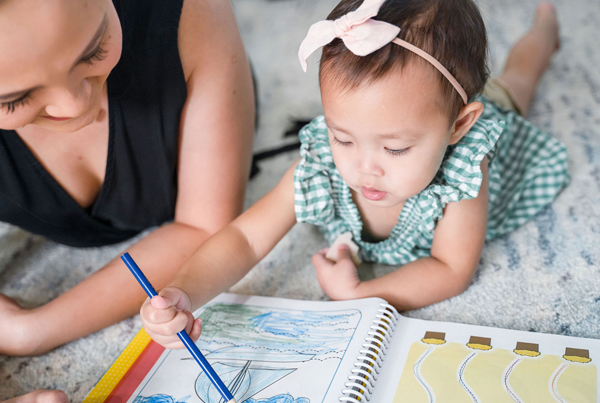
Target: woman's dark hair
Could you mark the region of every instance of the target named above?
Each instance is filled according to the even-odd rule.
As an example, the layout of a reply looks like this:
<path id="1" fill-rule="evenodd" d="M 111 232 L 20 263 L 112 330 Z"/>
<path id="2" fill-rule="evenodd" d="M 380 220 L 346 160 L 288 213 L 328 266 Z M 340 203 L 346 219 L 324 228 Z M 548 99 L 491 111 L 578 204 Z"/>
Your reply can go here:
<path id="1" fill-rule="evenodd" d="M 470 101 L 482 91 L 489 74 L 487 63 L 487 36 L 485 26 L 477 6 L 470 0 L 388 0 L 381 7 L 378 14 L 373 19 L 390 23 L 401 28 L 398 37 L 422 49 L 438 60 L 458 81 L 463 87 Z M 448 80 L 431 65 L 419 56 L 393 42 L 366 56 L 357 56 L 347 49 L 341 39 L 336 39 L 329 44 L 323 47 L 319 71 L 321 83 L 325 79 L 334 81 L 344 89 L 351 90 L 366 82 L 377 80 L 393 69 L 405 67 L 409 62 L 417 59 L 437 72 L 450 117 L 453 123 L 464 104 L 461 97 Z M 358 8 L 364 0 L 342 0 L 328 16 L 327 20 L 335 20 Z"/>

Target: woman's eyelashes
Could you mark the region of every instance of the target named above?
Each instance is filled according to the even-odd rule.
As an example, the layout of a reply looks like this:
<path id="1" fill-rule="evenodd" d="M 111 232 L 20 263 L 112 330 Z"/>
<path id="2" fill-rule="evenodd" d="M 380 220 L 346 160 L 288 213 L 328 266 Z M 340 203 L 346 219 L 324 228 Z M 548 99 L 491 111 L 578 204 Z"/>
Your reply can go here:
<path id="1" fill-rule="evenodd" d="M 101 61 L 105 59 L 109 51 L 105 49 L 101 43 L 98 47 L 92 54 L 81 59 L 80 62 L 88 65 L 92 65 L 96 62 Z"/>
<path id="2" fill-rule="evenodd" d="M 16 100 L 7 102 L 0 103 L 0 110 L 1 110 L 8 114 L 13 113 L 16 109 L 29 103 L 30 95 L 31 94 L 27 93 L 20 98 Z"/>

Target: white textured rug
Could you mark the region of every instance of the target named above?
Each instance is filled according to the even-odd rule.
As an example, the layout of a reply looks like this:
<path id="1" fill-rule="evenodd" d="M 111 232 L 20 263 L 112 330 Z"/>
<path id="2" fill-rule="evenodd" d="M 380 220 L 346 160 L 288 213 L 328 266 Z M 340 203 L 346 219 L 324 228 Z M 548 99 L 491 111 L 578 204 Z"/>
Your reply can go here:
<path id="1" fill-rule="evenodd" d="M 408 314 L 415 317 L 588 337 L 600 337 L 600 227 L 600 57 L 599 37 L 600 3 L 596 0 L 555 0 L 562 28 L 562 47 L 541 83 L 530 120 L 568 145 L 572 182 L 555 203 L 511 235 L 486 245 L 478 272 L 470 288 L 458 297 Z M 261 123 L 255 146 L 257 151 L 283 144 L 282 134 L 291 118 L 310 118 L 320 113 L 316 56 L 311 57 L 309 73 L 302 73 L 296 55 L 299 44 L 310 25 L 328 14 L 337 0 L 233 0 L 239 25 L 259 81 Z M 3 225 L 0 229 L 0 291 L 17 298 L 28 306 L 43 304 L 73 286 L 124 250 L 129 243 L 103 248 L 76 249 L 55 244 Z M 42 387 L 64 389 L 73 402 L 80 402 L 141 326 L 138 316 L 55 350 L 41 357 L 19 358 L 0 357 L 0 400 Z M 302 299 L 323 299 L 309 257 L 325 244 L 317 229 L 307 225 L 298 225 L 249 275 L 233 288 L 232 292 Z M 500 71 L 509 48 L 529 26 L 536 4 L 534 0 L 488 0 L 479 2 L 490 33 L 492 71 Z M 298 154 L 293 152 L 261 163 L 261 173 L 248 186 L 247 205 L 253 203 L 274 185 Z M 365 267 L 360 273 L 367 278 L 390 271 L 388 266 Z"/>

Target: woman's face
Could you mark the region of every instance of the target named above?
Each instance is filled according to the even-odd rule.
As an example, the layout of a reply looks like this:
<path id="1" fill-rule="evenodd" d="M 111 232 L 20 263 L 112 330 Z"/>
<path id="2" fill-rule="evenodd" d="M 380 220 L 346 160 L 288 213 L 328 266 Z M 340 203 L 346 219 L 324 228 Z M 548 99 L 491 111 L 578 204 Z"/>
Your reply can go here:
<path id="1" fill-rule="evenodd" d="M 20 128 L 30 124 L 58 132 L 74 132 L 94 122 L 100 113 L 103 90 L 106 79 L 120 58 L 122 46 L 122 34 L 119 20 L 111 0 L 0 0 L 0 84 L 0 128 L 8 130 Z"/>

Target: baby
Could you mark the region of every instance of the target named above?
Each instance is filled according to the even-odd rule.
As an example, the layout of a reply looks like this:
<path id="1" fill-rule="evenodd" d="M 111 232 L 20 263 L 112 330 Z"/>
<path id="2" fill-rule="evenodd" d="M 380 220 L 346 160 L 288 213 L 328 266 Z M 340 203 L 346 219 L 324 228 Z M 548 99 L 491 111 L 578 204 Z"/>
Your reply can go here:
<path id="1" fill-rule="evenodd" d="M 298 53 L 305 69 L 307 57 L 321 46 L 320 79 L 324 116 L 318 117 L 300 131 L 302 159 L 292 166 L 274 189 L 232 223 L 200 247 L 183 268 L 174 282 L 140 309 L 146 330 L 156 341 L 168 347 L 182 347 L 175 333 L 185 328 L 196 339 L 200 333 L 202 324 L 189 313 L 240 279 L 277 244 L 297 221 L 319 225 L 330 244 L 342 234 L 351 233 L 362 260 L 399 266 L 390 274 L 368 281 L 360 281 L 347 245 L 339 246 L 336 262 L 327 258 L 325 249 L 312 257 L 322 290 L 333 300 L 380 296 L 401 310 L 419 308 L 454 296 L 466 290 L 478 265 L 484 241 L 497 238 L 523 224 L 554 199 L 568 181 L 566 151 L 564 146 L 525 121 L 539 80 L 559 46 L 558 25 L 552 4 L 539 4 L 532 29 L 513 47 L 501 77 L 488 81 L 486 29 L 473 0 L 342 0 L 326 20 L 312 26 Z"/>

